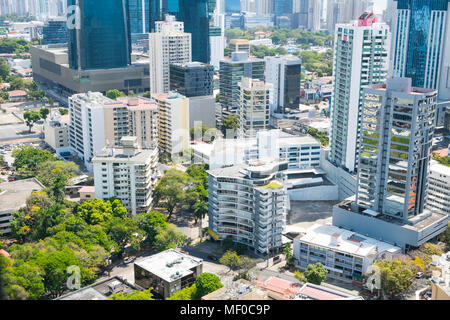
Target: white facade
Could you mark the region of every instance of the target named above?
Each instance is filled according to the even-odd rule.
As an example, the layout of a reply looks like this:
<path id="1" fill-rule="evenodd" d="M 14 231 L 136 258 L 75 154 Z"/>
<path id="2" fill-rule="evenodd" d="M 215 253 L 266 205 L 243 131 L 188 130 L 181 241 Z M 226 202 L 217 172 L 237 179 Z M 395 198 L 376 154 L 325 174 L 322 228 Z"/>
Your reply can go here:
<path id="1" fill-rule="evenodd" d="M 270 88 L 264 81 L 254 80 L 245 76 L 238 84 L 240 91 L 240 104 L 238 112 L 238 120 L 239 130 L 238 135 L 241 137 L 255 137 L 257 132 L 261 130 L 267 130 L 269 127 L 270 115 L 269 100 Z"/>
<path id="2" fill-rule="evenodd" d="M 45 142 L 57 152 L 62 148 L 68 147 L 68 125 L 69 117 L 67 116 L 62 117 L 58 111 L 55 110 L 51 112 L 49 118 L 45 122 L 43 128 L 44 133 L 44 137 Z"/>
<path id="3" fill-rule="evenodd" d="M 114 197 L 120 200 L 133 216 L 142 212 L 146 212 L 151 208 L 152 198 L 152 192 L 157 182 L 159 175 L 157 170 L 158 158 L 158 149 L 139 149 L 136 137 L 123 137 L 121 140 L 122 146 L 117 148 L 105 148 L 97 155 L 92 159 L 94 176 L 95 190 L 95 197 L 104 200 Z"/>
<path id="4" fill-rule="evenodd" d="M 432 160 L 428 177 L 428 187 L 426 207 L 432 211 L 436 211 L 450 215 L 450 167 L 440 164 Z"/>
<path id="5" fill-rule="evenodd" d="M 380 83 L 386 80 L 389 64 L 388 56 L 391 36 L 388 26 L 384 23 L 378 23 L 376 21 L 367 23 L 356 21 L 349 24 L 336 24 L 334 59 L 333 66 L 333 85 L 331 115 L 330 159 L 333 164 L 344 167 L 353 172 L 357 163 L 359 127 L 359 118 L 361 106 L 361 86 Z"/>
<path id="6" fill-rule="evenodd" d="M 189 146 L 190 137 L 189 126 L 189 99 L 175 92 L 171 92 L 168 94 L 158 94 L 153 96 L 156 101 L 158 106 L 159 128 L 158 136 L 159 140 L 158 146 L 160 151 L 172 155 L 172 156 L 187 149 Z"/>
<path id="7" fill-rule="evenodd" d="M 214 27 L 220 28 L 221 32 L 221 36 L 210 36 L 210 43 L 211 59 L 210 64 L 213 65 L 215 70 L 219 70 L 220 66 L 220 60 L 224 59 L 224 52 L 226 40 L 225 39 L 225 15 L 215 12 L 213 16 L 213 23 Z"/>
<path id="8" fill-rule="evenodd" d="M 341 280 L 349 282 L 355 281 L 361 281 L 367 270 L 372 263 L 378 259 L 391 257 L 395 254 L 401 253 L 401 248 L 363 235 L 334 226 L 315 224 L 307 229 L 305 234 L 301 235 L 294 239 L 293 244 L 293 254 L 296 261 L 296 266 L 302 270 L 305 270 L 309 264 L 313 264 L 320 262 L 328 271 L 327 277 Z"/>
<path id="9" fill-rule="evenodd" d="M 223 240 L 229 236 L 236 242 L 244 244 L 261 254 L 279 251 L 282 246 L 282 234 L 285 228 L 287 211 L 289 207 L 289 199 L 286 187 L 283 183 L 284 175 L 277 170 L 282 163 L 276 162 L 258 162 L 248 165 L 227 167 L 208 171 L 209 234 L 216 240 Z"/>
<path id="10" fill-rule="evenodd" d="M 176 21 L 176 17 L 171 15 L 166 15 L 164 21 L 155 21 L 155 32 L 162 32 L 165 25 L 169 25 L 173 26 L 174 30 L 177 32 L 184 32 L 184 22 L 178 21 Z"/>
<path id="11" fill-rule="evenodd" d="M 149 33 L 150 79 L 150 92 L 153 94 L 164 93 L 168 93 L 170 89 L 170 64 L 178 63 L 183 64 L 191 61 L 192 57 L 191 40 L 191 34 L 178 31 L 174 25 L 169 23 L 166 23 L 161 26 L 161 32 Z"/>
<path id="12" fill-rule="evenodd" d="M 191 146 L 194 152 L 194 161 L 207 163 L 211 169 L 219 168 L 231 165 L 247 164 L 250 160 L 262 160 L 267 157 L 280 159 L 288 162 L 288 168 L 297 169 L 305 169 L 318 166 L 320 162 L 320 157 L 321 149 L 320 142 L 308 135 L 300 136 L 294 136 L 284 133 L 279 130 L 272 130 L 268 131 L 258 131 L 256 138 L 244 139 L 217 139 L 211 144 L 195 144 Z"/>

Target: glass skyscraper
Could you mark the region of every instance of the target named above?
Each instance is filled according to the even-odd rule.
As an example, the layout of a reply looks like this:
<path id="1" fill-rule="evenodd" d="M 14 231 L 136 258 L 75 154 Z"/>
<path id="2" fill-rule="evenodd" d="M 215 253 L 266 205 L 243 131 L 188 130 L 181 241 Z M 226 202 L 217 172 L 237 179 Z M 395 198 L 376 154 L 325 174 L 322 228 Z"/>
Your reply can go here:
<path id="1" fill-rule="evenodd" d="M 165 14 L 170 14 L 175 16 L 177 20 L 184 22 L 184 31 L 192 34 L 192 60 L 206 63 L 210 63 L 210 54 L 209 33 L 210 23 L 216 4 L 216 0 L 150 0 L 150 28 L 153 32 L 155 28 L 155 21 L 159 21 L 164 20 Z"/>
<path id="2" fill-rule="evenodd" d="M 131 64 L 131 39 L 128 4 L 128 0 L 118 0 L 114 1 L 106 0 L 98 0 L 94 1 L 86 0 L 68 0 L 68 6 L 75 5 L 79 7 L 81 16 L 80 18 L 81 26 L 79 29 L 74 28 L 69 30 L 69 64 L 72 69 L 83 70 L 101 69 L 126 67 Z M 69 18 L 71 18 L 73 12 L 69 12 Z"/>
<path id="3" fill-rule="evenodd" d="M 132 34 L 149 33 L 150 31 L 150 20 L 149 16 L 150 10 L 150 0 L 128 0 L 129 11 L 130 23 L 130 30 Z"/>
<path id="4" fill-rule="evenodd" d="M 450 61 L 449 52 L 445 53 L 444 51 L 446 47 L 445 42 L 449 41 L 450 33 L 448 24 L 450 4 L 450 0 L 396 0 L 396 16 L 394 20 L 393 37 L 393 76 L 411 77 L 413 86 L 426 88 L 439 89 L 439 96 L 444 95 L 450 100 Z"/>

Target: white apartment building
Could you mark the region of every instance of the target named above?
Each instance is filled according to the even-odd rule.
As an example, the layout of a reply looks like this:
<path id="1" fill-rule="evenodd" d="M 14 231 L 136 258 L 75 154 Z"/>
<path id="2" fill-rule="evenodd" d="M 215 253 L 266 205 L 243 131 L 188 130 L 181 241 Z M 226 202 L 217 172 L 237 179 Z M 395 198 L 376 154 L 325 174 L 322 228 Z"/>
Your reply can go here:
<path id="1" fill-rule="evenodd" d="M 143 147 L 152 147 L 156 145 L 157 106 L 153 100 L 142 98 L 126 98 L 115 100 L 110 99 L 98 92 L 87 92 L 89 93 L 75 94 L 69 98 L 69 111 L 70 119 L 68 127 L 68 139 L 70 150 L 83 160 L 86 168 L 91 172 L 92 168 L 91 161 L 95 154 L 99 153 L 105 146 L 118 146 L 123 136 L 133 135 L 137 136 L 139 144 Z"/>
<path id="2" fill-rule="evenodd" d="M 150 80 L 150 92 L 153 94 L 168 93 L 170 89 L 170 65 L 177 63 L 183 64 L 191 61 L 192 57 L 192 52 L 191 35 L 192 34 L 177 30 L 176 24 L 167 22 L 161 25 L 161 31 L 149 34 Z"/>
<path id="3" fill-rule="evenodd" d="M 354 172 L 357 164 L 358 144 L 360 131 L 361 99 L 362 86 L 381 83 L 386 80 L 389 64 L 388 56 L 391 36 L 388 25 L 384 23 L 378 23 L 375 14 L 363 13 L 358 20 L 348 24 L 336 24 L 333 70 L 333 86 L 331 112 L 330 161 L 336 166 L 345 168 L 350 172 Z"/>
<path id="4" fill-rule="evenodd" d="M 165 20 L 161 21 L 155 21 L 155 32 L 162 32 L 163 28 L 167 25 L 170 25 L 174 27 L 175 31 L 180 32 L 184 32 L 184 22 L 180 21 L 176 21 L 176 17 L 172 15 L 167 15 L 169 14 L 165 15 Z"/>
<path id="5" fill-rule="evenodd" d="M 208 164 L 210 169 L 214 169 L 232 165 L 238 165 L 247 163 L 251 160 L 263 159 L 268 157 L 275 158 L 288 162 L 288 168 L 295 169 L 305 169 L 319 166 L 320 160 L 321 147 L 320 142 L 308 135 L 295 136 L 278 130 L 269 130 L 267 131 L 258 131 L 255 138 L 237 139 L 216 139 L 210 144 L 203 143 L 190 145 L 194 152 L 194 161 Z"/>
<path id="6" fill-rule="evenodd" d="M 253 79 L 245 76 L 238 84 L 240 92 L 240 104 L 238 112 L 238 135 L 241 137 L 254 137 L 259 130 L 266 130 L 269 128 L 270 114 L 269 100 L 270 90 L 270 86 L 263 81 Z"/>
<path id="7" fill-rule="evenodd" d="M 213 65 L 215 70 L 219 70 L 220 66 L 220 60 L 224 59 L 224 51 L 226 43 L 225 36 L 225 15 L 215 12 L 213 15 L 213 24 L 215 32 L 213 35 L 210 30 L 210 45 L 211 57 L 210 64 Z"/>
<path id="8" fill-rule="evenodd" d="M 208 183 L 209 227 L 208 232 L 213 239 L 221 241 L 230 236 L 233 241 L 247 245 L 259 254 L 265 254 L 271 252 L 278 252 L 282 246 L 282 234 L 285 228 L 287 212 L 289 208 L 289 198 L 287 194 L 287 189 L 283 182 L 285 178 L 283 173 L 278 170 L 288 165 L 277 161 L 267 162 L 255 161 L 247 165 L 240 165 L 217 169 L 208 171 Z"/>
<path id="9" fill-rule="evenodd" d="M 450 215 L 450 167 L 442 165 L 435 161 L 432 161 L 430 167 L 428 178 L 428 188 L 426 206 L 429 210 L 436 211 Z"/>
<path id="10" fill-rule="evenodd" d="M 68 140 L 68 131 L 69 115 L 62 116 L 58 111 L 54 109 L 51 112 L 48 119 L 45 122 L 43 128 L 44 136 L 44 140 L 50 147 L 54 149 L 57 153 L 63 149 L 69 147 Z"/>
<path id="11" fill-rule="evenodd" d="M 148 211 L 151 207 L 153 190 L 159 178 L 159 174 L 157 169 L 158 159 L 158 151 L 156 148 L 152 149 L 141 149 L 138 144 L 136 137 L 121 137 L 121 146 L 113 148 L 104 147 L 101 152 L 98 152 L 92 160 L 94 174 L 95 192 L 95 197 L 104 200 L 114 197 L 120 200 L 127 209 L 133 216 L 139 213 Z"/>
<path id="12" fill-rule="evenodd" d="M 356 281 L 361 283 L 362 277 L 366 274 L 369 267 L 376 260 L 384 257 L 388 258 L 396 254 L 401 253 L 401 248 L 345 229 L 330 225 L 325 225 L 315 224 L 308 228 L 305 233 L 298 236 L 293 242 L 293 252 L 296 266 L 302 271 L 306 269 L 309 264 L 313 264 L 320 262 L 328 271 L 327 277 L 348 282 Z"/>
<path id="13" fill-rule="evenodd" d="M 158 106 L 158 110 L 159 124 L 158 129 L 159 149 L 162 153 L 166 153 L 173 155 L 181 152 L 189 147 L 190 138 L 189 125 L 189 99 L 179 93 L 173 92 L 166 94 L 157 94 L 153 96 Z"/>

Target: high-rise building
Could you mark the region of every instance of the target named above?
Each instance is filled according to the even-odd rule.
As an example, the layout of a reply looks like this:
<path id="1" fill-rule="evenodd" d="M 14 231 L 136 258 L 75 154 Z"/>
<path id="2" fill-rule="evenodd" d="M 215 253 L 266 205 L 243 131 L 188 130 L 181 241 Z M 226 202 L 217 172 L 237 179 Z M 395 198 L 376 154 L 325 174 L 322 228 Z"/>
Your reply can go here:
<path id="1" fill-rule="evenodd" d="M 321 22 L 322 6 L 322 1 L 320 0 L 309 0 L 307 22 L 308 20 L 307 26 L 308 30 L 313 31 L 315 32 L 320 30 L 321 26 Z"/>
<path id="2" fill-rule="evenodd" d="M 152 94 L 161 93 L 168 93 L 170 89 L 170 66 L 171 64 L 191 62 L 191 34 L 183 32 L 177 31 L 174 25 L 170 24 L 164 24 L 161 28 L 161 32 L 157 32 L 149 34 L 150 43 L 149 47 L 150 65 L 150 90 Z"/>
<path id="3" fill-rule="evenodd" d="M 77 154 L 79 158 L 83 160 L 85 166 L 88 170 L 92 169 L 91 159 L 97 154 L 106 146 L 118 146 L 122 137 L 127 136 L 131 134 L 136 136 L 141 147 L 149 148 L 157 145 L 156 139 L 157 109 L 155 102 L 149 99 L 143 98 L 122 98 L 122 101 L 109 99 L 99 92 L 90 92 L 83 94 L 78 94 L 74 95 L 69 98 L 69 110 L 70 120 L 68 128 L 68 134 L 69 146 L 73 153 Z"/>
<path id="4" fill-rule="evenodd" d="M 126 136 L 121 138 L 120 146 L 113 148 L 104 147 L 92 160 L 94 176 L 95 192 L 95 197 L 99 199 L 106 200 L 113 197 L 120 200 L 124 206 L 134 217 L 137 213 L 147 212 L 150 210 L 153 198 L 152 197 L 153 190 L 158 180 L 158 151 L 156 148 L 150 149 L 141 149 L 138 144 L 136 137 Z"/>
<path id="5" fill-rule="evenodd" d="M 393 41 L 391 61 L 392 61 L 393 76 L 402 77 L 408 77 L 412 79 L 413 86 L 426 88 L 437 89 L 439 98 L 450 100 L 450 23 L 448 23 L 450 12 L 450 0 L 427 1 L 407 0 L 397 0 L 396 13 L 393 23 Z"/>
<path id="6" fill-rule="evenodd" d="M 331 111 L 332 116 L 329 160 L 336 166 L 346 168 L 349 172 L 354 172 L 357 163 L 361 97 L 361 86 L 380 83 L 386 80 L 389 64 L 388 55 L 391 35 L 388 26 L 383 23 L 378 23 L 376 16 L 372 13 L 363 13 L 358 20 L 348 24 L 336 24 L 334 59 L 333 74 L 333 87 Z"/>
<path id="7" fill-rule="evenodd" d="M 176 91 L 187 97 L 191 97 L 211 95 L 213 94 L 213 85 L 214 67 L 211 65 L 198 62 L 188 62 L 190 63 L 178 64 L 170 64 L 170 91 Z"/>
<path id="8" fill-rule="evenodd" d="M 64 17 L 57 18 L 52 18 L 46 21 L 46 23 L 43 28 L 43 45 L 68 43 L 68 36 L 67 19 Z"/>
<path id="9" fill-rule="evenodd" d="M 362 131 L 357 178 L 356 197 L 354 202 L 350 201 L 338 205 L 333 212 L 333 224 L 348 229 L 400 246 L 406 250 L 412 247 L 417 247 L 444 231 L 447 225 L 448 216 L 440 211 L 432 212 L 426 209 L 429 167 L 434 126 L 437 90 L 412 87 L 410 78 L 390 78 L 386 83 L 367 86 L 363 89 L 362 115 L 361 120 Z"/>
<path id="10" fill-rule="evenodd" d="M 155 30 L 155 22 L 163 20 L 166 14 L 174 15 L 177 21 L 184 22 L 184 31 L 192 35 L 192 59 L 199 62 L 210 63 L 210 39 L 209 28 L 211 24 L 214 11 L 216 4 L 216 0 L 151 0 L 150 11 L 150 28 L 153 33 Z"/>
<path id="11" fill-rule="evenodd" d="M 229 41 L 229 45 L 230 53 L 231 55 L 231 52 L 247 52 L 250 56 L 250 43 L 248 39 L 232 39 Z"/>
<path id="12" fill-rule="evenodd" d="M 81 70 L 119 68 L 126 67 L 131 64 L 131 38 L 129 17 L 126 0 L 115 1 L 105 0 L 88 1 L 86 0 L 68 0 L 68 6 L 77 5 L 80 10 L 80 28 L 73 28 L 69 30 L 69 64 L 72 69 Z"/>
<path id="13" fill-rule="evenodd" d="M 439 102 L 436 117 L 437 126 L 442 126 L 444 122 L 445 108 L 450 105 L 450 0 L 427 1 L 409 0 L 395 0 L 393 5 L 391 17 L 392 17 L 393 32 L 391 52 L 391 68 L 393 76 L 411 78 L 414 86 L 433 89 L 437 89 Z"/>
<path id="14" fill-rule="evenodd" d="M 150 9 L 150 0 L 128 0 L 128 5 L 130 24 L 130 30 L 132 34 L 136 34 L 149 33 L 150 31 L 150 19 L 149 15 Z"/>
<path id="15" fill-rule="evenodd" d="M 243 77 L 247 77 L 263 81 L 265 80 L 264 74 L 265 66 L 264 60 L 255 58 L 249 58 L 248 54 L 244 52 L 236 52 L 231 54 L 231 59 L 225 59 L 220 62 L 220 101 L 224 114 L 235 114 L 239 108 L 240 104 L 240 93 L 238 83 Z"/>
<path id="16" fill-rule="evenodd" d="M 282 246 L 282 234 L 285 228 L 287 211 L 289 207 L 289 199 L 286 186 L 284 184 L 285 177 L 283 170 L 287 170 L 287 162 L 264 162 L 258 161 L 247 165 L 239 165 L 211 170 L 208 171 L 208 186 L 209 228 L 208 232 L 214 240 L 222 241 L 227 238 L 231 238 L 235 242 L 246 245 L 262 255 L 271 252 L 279 252 Z"/>
<path id="17" fill-rule="evenodd" d="M 238 84 L 240 92 L 240 106 L 238 112 L 238 122 L 239 128 L 238 134 L 240 137 L 249 138 L 256 137 L 256 132 L 269 129 L 270 114 L 269 101 L 269 86 L 264 81 L 256 80 L 246 77 L 244 77 Z"/>
<path id="18" fill-rule="evenodd" d="M 213 65 L 215 70 L 219 70 L 220 64 L 220 60 L 224 59 L 225 39 L 225 15 L 220 13 L 215 12 L 213 16 L 213 26 L 210 27 L 210 43 L 211 55 L 210 64 Z"/>
<path id="19" fill-rule="evenodd" d="M 273 89 L 273 94 L 271 104 L 271 111 L 289 112 L 291 110 L 298 110 L 300 102 L 301 63 L 301 59 L 294 56 L 278 56 L 274 57 L 266 57 L 265 62 L 266 68 L 265 72 L 266 82 L 272 85 Z"/>
<path id="20" fill-rule="evenodd" d="M 159 119 L 158 134 L 159 142 L 158 146 L 161 153 L 166 153 L 170 155 L 177 154 L 185 150 L 189 147 L 190 138 L 189 125 L 189 99 L 176 92 L 170 92 L 167 94 L 157 94 L 153 96 L 158 106 L 158 115 Z"/>

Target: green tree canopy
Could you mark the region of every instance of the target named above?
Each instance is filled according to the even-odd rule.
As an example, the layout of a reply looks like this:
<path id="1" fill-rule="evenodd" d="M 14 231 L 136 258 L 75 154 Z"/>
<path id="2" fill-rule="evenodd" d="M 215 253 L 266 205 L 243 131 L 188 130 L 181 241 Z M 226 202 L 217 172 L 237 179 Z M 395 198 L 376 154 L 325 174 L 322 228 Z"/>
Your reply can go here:
<path id="1" fill-rule="evenodd" d="M 12 156 L 15 158 L 14 166 L 18 172 L 16 174 L 21 178 L 28 178 L 34 176 L 38 166 L 43 163 L 49 161 L 56 161 L 57 159 L 49 152 L 45 150 L 31 146 L 23 146 L 13 150 Z"/>
<path id="2" fill-rule="evenodd" d="M 306 278 L 308 282 L 319 285 L 325 280 L 328 272 L 320 262 L 315 263 L 317 264 L 312 264 L 308 265 L 307 269 L 305 270 L 304 275 Z"/>
<path id="3" fill-rule="evenodd" d="M 146 236 L 146 242 L 152 244 L 155 242 L 155 238 L 158 233 L 158 228 L 163 228 L 167 226 L 167 220 L 164 215 L 159 212 L 155 211 L 148 211 L 150 212 L 138 214 L 135 218 L 138 227 L 145 232 Z"/>
<path id="4" fill-rule="evenodd" d="M 29 128 L 29 132 L 31 133 L 31 130 L 35 123 L 41 120 L 41 115 L 39 112 L 33 111 L 25 111 L 23 115 L 26 124 Z"/>
<path id="5" fill-rule="evenodd" d="M 106 94 L 107 97 L 114 100 L 117 100 L 118 97 L 123 97 L 127 96 L 123 92 L 116 89 L 111 89 L 113 90 L 108 90 Z"/>
<path id="6" fill-rule="evenodd" d="M 179 231 L 175 225 L 171 224 L 167 224 L 166 226 L 162 227 L 157 227 L 157 234 L 155 237 L 155 245 L 159 251 L 163 251 L 169 249 L 174 249 L 181 245 L 185 244 L 186 238 L 187 238 L 183 233 Z"/>
<path id="7" fill-rule="evenodd" d="M 223 285 L 220 281 L 220 279 L 217 275 L 210 273 L 205 272 L 200 275 L 195 281 L 195 285 L 196 289 L 192 296 L 194 300 L 198 300 L 202 297 L 223 287 Z"/>

